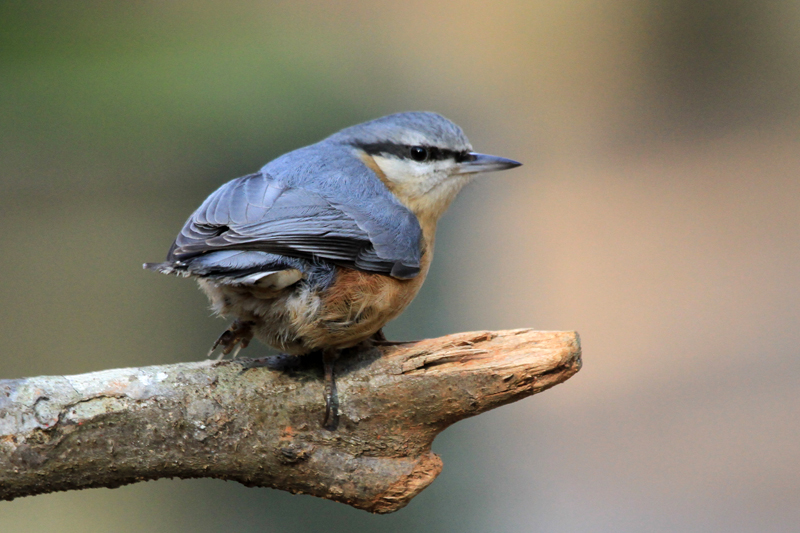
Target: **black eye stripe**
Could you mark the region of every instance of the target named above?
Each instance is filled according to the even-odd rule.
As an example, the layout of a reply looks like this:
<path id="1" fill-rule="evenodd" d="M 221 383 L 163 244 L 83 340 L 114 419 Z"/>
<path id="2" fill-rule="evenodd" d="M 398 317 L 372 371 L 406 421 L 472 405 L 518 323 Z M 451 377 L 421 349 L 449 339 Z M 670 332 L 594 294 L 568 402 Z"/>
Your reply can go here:
<path id="1" fill-rule="evenodd" d="M 411 149 L 417 147 L 427 150 L 427 161 L 436 161 L 448 159 L 453 159 L 457 162 L 462 162 L 469 159 L 469 151 L 457 151 L 434 146 L 420 145 L 408 145 L 392 143 L 369 143 L 367 144 L 355 144 L 355 146 L 363 150 L 370 155 L 377 155 L 381 154 L 394 156 L 403 159 L 412 159 L 411 154 Z"/>

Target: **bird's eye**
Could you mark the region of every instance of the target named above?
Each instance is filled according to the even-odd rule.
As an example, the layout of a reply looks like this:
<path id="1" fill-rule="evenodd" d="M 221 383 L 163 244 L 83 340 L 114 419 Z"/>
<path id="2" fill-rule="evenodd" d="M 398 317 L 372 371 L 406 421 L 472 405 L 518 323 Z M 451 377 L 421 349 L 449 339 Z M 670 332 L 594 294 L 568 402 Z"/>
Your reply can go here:
<path id="1" fill-rule="evenodd" d="M 418 162 L 424 162 L 428 157 L 428 150 L 424 147 L 419 146 L 415 146 L 410 148 L 410 154 L 412 159 Z"/>

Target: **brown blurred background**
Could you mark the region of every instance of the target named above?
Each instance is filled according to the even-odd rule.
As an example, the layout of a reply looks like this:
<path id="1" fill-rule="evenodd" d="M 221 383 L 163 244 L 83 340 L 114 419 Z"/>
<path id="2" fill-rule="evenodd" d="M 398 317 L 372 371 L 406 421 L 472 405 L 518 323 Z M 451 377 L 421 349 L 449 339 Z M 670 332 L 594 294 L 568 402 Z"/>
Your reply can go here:
<path id="1" fill-rule="evenodd" d="M 0 3 L 0 378 L 199 360 L 226 323 L 210 317 L 204 298 L 191 282 L 142 271 L 141 262 L 161 260 L 187 215 L 220 183 L 255 170 L 272 158 L 352 124 L 399 110 L 436 110 L 461 124 L 478 150 L 524 161 L 519 170 L 485 177 L 464 191 L 441 224 L 432 274 L 417 301 L 387 331 L 392 338 L 412 339 L 474 329 L 577 329 L 583 337 L 584 369 L 567 383 L 534 398 L 458 423 L 433 444 L 446 463 L 442 476 L 405 509 L 391 516 L 372 516 L 332 502 L 218 481 L 162 481 L 0 502 L 0 531 L 226 531 L 659 532 L 663 531 L 788 532 L 800 528 L 800 41 L 799 2 L 620 0 L 605 2 L 221 2 L 173 1 Z"/>

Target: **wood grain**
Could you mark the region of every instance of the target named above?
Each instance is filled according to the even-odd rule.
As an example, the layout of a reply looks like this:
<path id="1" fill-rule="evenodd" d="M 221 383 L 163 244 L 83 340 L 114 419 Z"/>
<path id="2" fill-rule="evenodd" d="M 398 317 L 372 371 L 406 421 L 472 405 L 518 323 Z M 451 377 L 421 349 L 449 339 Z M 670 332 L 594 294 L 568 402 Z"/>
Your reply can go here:
<path id="1" fill-rule="evenodd" d="M 351 349 L 336 364 L 340 421 L 335 432 L 321 428 L 324 406 L 321 358 L 277 356 L 260 360 L 211 361 L 103 371 L 73 376 L 50 376 L 0 381 L 0 499 L 93 487 L 109 487 L 165 477 L 195 478 L 206 477 L 235 480 L 249 486 L 265 486 L 332 499 L 372 512 L 387 513 L 400 509 L 437 477 L 443 465 L 431 449 L 433 438 L 452 423 L 542 391 L 568 379 L 581 368 L 581 352 L 577 333 L 522 330 L 462 333 L 412 343 Z"/>

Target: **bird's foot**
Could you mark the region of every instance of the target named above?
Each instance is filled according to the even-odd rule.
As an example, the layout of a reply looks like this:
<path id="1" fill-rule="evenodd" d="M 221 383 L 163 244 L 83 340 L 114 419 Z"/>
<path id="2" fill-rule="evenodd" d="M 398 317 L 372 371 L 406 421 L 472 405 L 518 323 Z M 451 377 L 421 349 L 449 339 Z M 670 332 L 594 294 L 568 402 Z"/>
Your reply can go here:
<path id="1" fill-rule="evenodd" d="M 256 324 L 252 321 L 242 321 L 238 319 L 231 324 L 227 330 L 223 332 L 213 345 L 208 354 L 209 358 L 219 346 L 221 348 L 220 353 L 216 359 L 219 360 L 233 352 L 232 359 L 235 359 L 241 349 L 246 348 L 249 344 L 253 337 L 252 327 Z"/>
<path id="2" fill-rule="evenodd" d="M 338 425 L 338 398 L 335 379 L 334 368 L 335 363 L 340 354 L 339 350 L 324 350 L 323 354 L 325 389 L 325 402 L 326 406 L 324 419 L 322 424 L 324 429 L 331 431 L 335 430 Z"/>
<path id="3" fill-rule="evenodd" d="M 380 329 L 369 338 L 369 342 L 374 346 L 393 346 L 397 345 L 406 344 L 409 342 L 415 342 L 413 341 L 388 341 L 382 329 Z"/>

